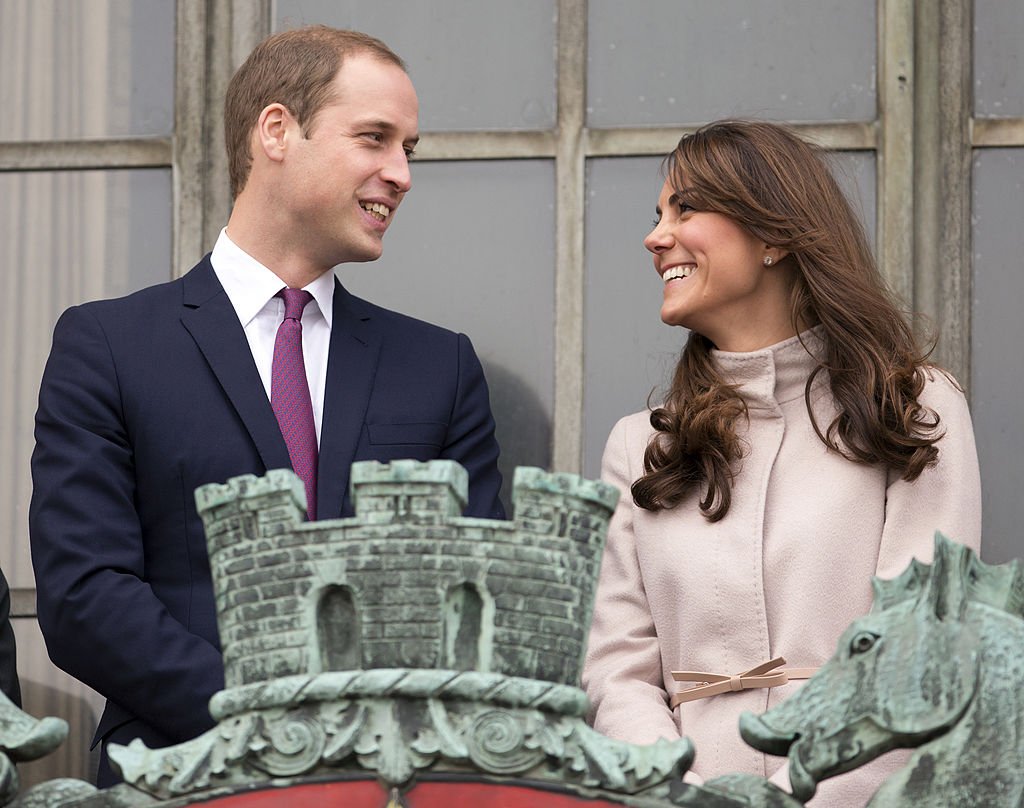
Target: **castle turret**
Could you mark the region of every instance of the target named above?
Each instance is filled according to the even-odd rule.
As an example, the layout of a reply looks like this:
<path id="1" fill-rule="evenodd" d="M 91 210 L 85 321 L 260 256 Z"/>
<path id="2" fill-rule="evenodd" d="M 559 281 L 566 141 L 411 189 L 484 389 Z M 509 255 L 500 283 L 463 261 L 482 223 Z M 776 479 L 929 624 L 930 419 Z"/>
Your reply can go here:
<path id="1" fill-rule="evenodd" d="M 513 483 L 514 530 L 507 534 L 512 546 L 495 550 L 508 556 L 507 563 L 491 565 L 486 587 L 495 595 L 495 669 L 510 675 L 574 685 L 578 683 L 590 622 L 595 588 L 608 522 L 618 499 L 618 491 L 610 485 L 564 473 L 549 473 L 537 468 L 517 468 Z"/>
<path id="2" fill-rule="evenodd" d="M 227 687 L 303 672 L 308 668 L 306 645 L 310 622 L 303 597 L 309 590 L 312 573 L 311 554 L 303 547 L 304 539 L 295 534 L 305 519 L 306 504 L 303 483 L 289 470 L 271 470 L 261 479 L 251 475 L 234 478 L 224 484 L 209 484 L 196 490 L 197 507 L 205 526 L 213 581 Z"/>
<path id="3" fill-rule="evenodd" d="M 356 518 L 365 524 L 382 524 L 394 522 L 410 522 L 423 525 L 440 523 L 462 515 L 468 500 L 468 475 L 463 467 L 450 461 L 429 461 L 397 460 L 387 464 L 371 461 L 353 464 L 350 483 L 356 511 Z"/>

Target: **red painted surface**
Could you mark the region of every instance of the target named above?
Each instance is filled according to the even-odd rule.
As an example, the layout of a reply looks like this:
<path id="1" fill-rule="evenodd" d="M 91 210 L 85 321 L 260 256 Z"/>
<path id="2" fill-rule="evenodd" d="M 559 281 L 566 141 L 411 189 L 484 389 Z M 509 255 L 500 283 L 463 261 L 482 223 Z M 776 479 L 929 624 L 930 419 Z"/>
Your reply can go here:
<path id="1" fill-rule="evenodd" d="M 239 793 L 199 803 L 204 808 L 389 808 L 389 804 L 397 808 L 621 808 L 621 804 L 600 800 L 590 800 L 569 794 L 521 785 L 510 785 L 479 782 L 435 781 L 420 782 L 409 791 L 400 795 L 397 803 L 391 803 L 390 794 L 375 781 L 355 780 L 299 785 Z"/>
<path id="2" fill-rule="evenodd" d="M 418 785 L 401 798 L 405 808 L 502 808 L 602 808 L 622 808 L 612 803 L 601 800 L 590 800 L 568 794 L 521 786 L 486 783 L 425 782 Z"/>

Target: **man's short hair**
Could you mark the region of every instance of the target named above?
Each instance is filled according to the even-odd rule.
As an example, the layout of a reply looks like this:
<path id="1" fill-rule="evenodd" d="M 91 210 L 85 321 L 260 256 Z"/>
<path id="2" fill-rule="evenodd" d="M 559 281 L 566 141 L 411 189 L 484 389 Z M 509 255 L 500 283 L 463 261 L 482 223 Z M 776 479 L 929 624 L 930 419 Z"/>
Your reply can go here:
<path id="1" fill-rule="evenodd" d="M 315 25 L 277 33 L 263 40 L 234 74 L 227 88 L 224 110 L 224 127 L 232 198 L 237 197 L 246 184 L 251 166 L 250 136 L 261 112 L 268 104 L 281 103 L 296 118 L 306 138 L 310 135 L 316 114 L 327 104 L 335 100 L 333 82 L 347 55 L 365 53 L 406 70 L 403 60 L 380 40 L 360 32 Z"/>

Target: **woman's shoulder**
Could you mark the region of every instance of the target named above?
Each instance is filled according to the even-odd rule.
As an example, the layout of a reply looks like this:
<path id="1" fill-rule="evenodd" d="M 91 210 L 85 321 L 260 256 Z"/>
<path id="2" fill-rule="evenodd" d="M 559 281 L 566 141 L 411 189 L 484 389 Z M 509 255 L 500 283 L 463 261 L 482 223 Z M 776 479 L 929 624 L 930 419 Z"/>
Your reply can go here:
<path id="1" fill-rule="evenodd" d="M 918 398 L 920 403 L 933 409 L 940 410 L 951 408 L 955 409 L 966 406 L 966 396 L 962 387 L 951 373 L 935 365 L 924 365 L 920 369 L 924 382 L 921 393 Z"/>
<path id="2" fill-rule="evenodd" d="M 646 449 L 654 430 L 650 423 L 650 410 L 644 410 L 621 418 L 616 422 L 607 439 L 602 456 L 601 469 L 601 476 L 605 481 L 614 483 L 624 490 L 643 472 L 643 460 Z"/>
<path id="3" fill-rule="evenodd" d="M 614 426 L 609 436 L 609 443 L 614 439 L 629 444 L 639 441 L 646 445 L 654 431 L 650 421 L 651 411 L 646 409 L 621 417 Z"/>
<path id="4" fill-rule="evenodd" d="M 616 464 L 627 463 L 634 458 L 642 458 L 654 431 L 650 421 L 650 410 L 644 410 L 620 418 L 612 428 L 605 443 L 602 466 L 611 462 Z"/>

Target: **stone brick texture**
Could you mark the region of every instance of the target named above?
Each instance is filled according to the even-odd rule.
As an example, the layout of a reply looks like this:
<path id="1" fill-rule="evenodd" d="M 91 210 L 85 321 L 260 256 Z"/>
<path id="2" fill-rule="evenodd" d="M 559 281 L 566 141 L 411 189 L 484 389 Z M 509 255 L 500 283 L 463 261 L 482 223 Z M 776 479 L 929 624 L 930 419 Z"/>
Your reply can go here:
<path id="1" fill-rule="evenodd" d="M 304 523 L 304 494 L 291 471 L 275 470 L 260 478 L 247 476 L 197 490 L 197 501 L 206 529 L 228 688 L 295 674 L 315 674 L 330 669 L 330 659 L 360 659 L 362 668 L 464 668 L 578 686 L 605 535 L 617 493 L 608 486 L 566 474 L 548 474 L 538 469 L 517 469 L 511 522 L 458 517 L 466 500 L 465 472 L 451 461 L 395 461 L 390 464 L 362 463 L 352 466 L 356 518 Z M 320 609 L 326 592 L 347 594 L 358 630 L 330 631 L 318 625 L 319 615 L 339 612 Z M 358 648 L 320 648 L 337 636 L 358 644 Z M 452 596 L 459 591 L 475 593 L 467 599 Z M 464 619 L 473 631 L 458 630 Z"/>

